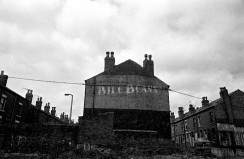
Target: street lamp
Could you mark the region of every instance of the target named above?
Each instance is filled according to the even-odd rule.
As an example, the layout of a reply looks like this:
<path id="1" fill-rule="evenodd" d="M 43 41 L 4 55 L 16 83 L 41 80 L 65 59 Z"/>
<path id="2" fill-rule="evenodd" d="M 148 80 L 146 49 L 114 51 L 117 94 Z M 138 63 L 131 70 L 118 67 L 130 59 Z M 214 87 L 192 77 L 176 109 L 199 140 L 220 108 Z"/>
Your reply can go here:
<path id="1" fill-rule="evenodd" d="M 63 95 L 68 96 L 70 95 L 71 97 L 71 105 L 70 112 L 69 123 L 71 123 L 72 110 L 73 100 L 73 94 L 65 94 Z"/>

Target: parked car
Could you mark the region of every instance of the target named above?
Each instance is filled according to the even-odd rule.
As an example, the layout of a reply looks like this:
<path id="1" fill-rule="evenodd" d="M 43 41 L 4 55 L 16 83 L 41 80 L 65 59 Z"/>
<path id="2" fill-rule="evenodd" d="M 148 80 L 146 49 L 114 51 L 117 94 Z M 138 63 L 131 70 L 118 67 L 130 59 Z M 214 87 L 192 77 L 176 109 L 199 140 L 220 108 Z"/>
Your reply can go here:
<path id="1" fill-rule="evenodd" d="M 202 146 L 211 146 L 211 143 L 208 139 L 204 138 L 198 138 L 196 142 L 195 143 L 196 148 L 197 147 Z"/>

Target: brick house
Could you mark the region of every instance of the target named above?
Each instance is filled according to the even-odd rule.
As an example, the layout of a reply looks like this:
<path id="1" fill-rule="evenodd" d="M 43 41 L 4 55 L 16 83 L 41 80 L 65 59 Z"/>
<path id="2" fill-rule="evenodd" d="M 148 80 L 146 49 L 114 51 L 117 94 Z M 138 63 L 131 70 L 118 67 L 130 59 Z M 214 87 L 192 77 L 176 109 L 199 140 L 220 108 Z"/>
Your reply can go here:
<path id="1" fill-rule="evenodd" d="M 235 148 L 244 148 L 244 93 L 239 89 L 231 93 L 228 93 L 227 89 L 224 87 L 220 89 L 220 98 L 213 101 L 209 103 L 206 96 L 202 98 L 202 107 L 198 108 L 194 108 L 190 103 L 189 107 L 189 111 L 186 113 L 184 113 L 183 107 L 179 107 L 178 113 L 179 117 L 175 119 L 174 113 L 171 113 L 171 137 L 176 143 L 194 146 L 196 141 L 200 138 L 205 138 L 209 140 L 217 146 Z"/>
<path id="2" fill-rule="evenodd" d="M 166 138 L 170 138 L 170 118 L 168 85 L 159 79 L 154 74 L 154 63 L 151 55 L 145 55 L 145 59 L 142 66 L 129 59 L 115 66 L 115 60 L 114 53 L 107 52 L 105 58 L 104 71 L 97 75 L 86 80 L 84 108 L 84 116 L 96 115 L 108 112 L 114 112 L 113 127 L 114 131 L 119 132 L 133 132 L 148 133 L 146 132 L 158 133 L 160 137 Z"/>

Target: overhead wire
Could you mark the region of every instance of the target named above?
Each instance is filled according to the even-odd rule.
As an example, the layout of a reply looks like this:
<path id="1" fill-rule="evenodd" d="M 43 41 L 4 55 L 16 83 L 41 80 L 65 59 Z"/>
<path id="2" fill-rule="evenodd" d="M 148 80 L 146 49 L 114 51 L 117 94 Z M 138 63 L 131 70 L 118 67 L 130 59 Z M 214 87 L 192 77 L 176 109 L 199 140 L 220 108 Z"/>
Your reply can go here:
<path id="1" fill-rule="evenodd" d="M 85 85 L 83 83 L 79 83 L 69 82 L 55 81 L 47 80 L 33 79 L 28 78 L 14 77 L 10 77 L 12 76 L 8 77 L 9 78 L 17 79 L 26 80 L 33 81 L 44 82 L 53 83 L 68 84 L 83 85 Z"/>
<path id="2" fill-rule="evenodd" d="M 49 80 L 33 79 L 29 78 L 17 77 L 9 76 L 8 78 L 16 79 L 25 80 L 40 82 L 52 83 L 61 84 L 65 84 L 78 85 L 93 86 L 129 86 L 127 85 L 110 85 L 106 84 L 108 85 L 100 84 L 89 84 L 74 82 L 57 81 Z M 199 99 L 203 99 L 200 97 L 195 96 L 185 93 L 181 92 L 167 88 L 161 87 L 163 88 L 154 87 L 153 88 L 153 89 L 166 90 L 181 94 L 187 96 Z M 141 87 L 152 88 L 152 87 L 146 86 L 136 85 L 136 87 Z M 131 86 L 133 86 L 132 84 Z"/>

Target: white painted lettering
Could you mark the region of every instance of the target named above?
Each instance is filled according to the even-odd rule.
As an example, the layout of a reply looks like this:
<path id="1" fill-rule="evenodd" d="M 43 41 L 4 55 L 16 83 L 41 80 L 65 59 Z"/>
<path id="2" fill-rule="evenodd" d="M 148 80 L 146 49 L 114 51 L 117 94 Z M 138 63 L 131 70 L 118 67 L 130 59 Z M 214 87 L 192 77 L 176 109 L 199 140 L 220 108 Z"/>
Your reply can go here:
<path id="1" fill-rule="evenodd" d="M 152 86 L 148 86 L 148 92 L 152 92 Z"/>
<path id="2" fill-rule="evenodd" d="M 146 86 L 143 86 L 142 90 L 145 92 L 147 92 Z"/>
<path id="3" fill-rule="evenodd" d="M 101 86 L 99 86 L 98 89 L 98 95 L 104 95 L 106 92 L 105 87 Z"/>
<path id="4" fill-rule="evenodd" d="M 108 85 L 107 89 L 107 93 L 109 96 L 110 92 L 110 87 Z"/>
<path id="5" fill-rule="evenodd" d="M 132 85 L 128 85 L 126 89 L 126 93 L 128 94 L 129 93 L 133 93 L 135 91 Z"/>
<path id="6" fill-rule="evenodd" d="M 120 95 L 121 91 L 121 88 L 119 86 L 118 88 L 118 92 Z"/>
<path id="7" fill-rule="evenodd" d="M 135 89 L 138 94 L 139 91 L 139 86 L 135 86 L 137 87 Z"/>
<path id="8" fill-rule="evenodd" d="M 153 92 L 156 93 L 158 92 L 157 87 L 158 86 L 153 86 Z"/>
<path id="9" fill-rule="evenodd" d="M 114 87 L 111 87 L 111 94 L 112 94 L 116 93 L 114 91 Z"/>
<path id="10" fill-rule="evenodd" d="M 135 92 L 138 93 L 156 93 L 158 92 L 157 88 L 158 90 L 157 86 L 144 86 L 138 85 L 133 87 L 133 85 L 127 85 L 127 87 L 122 87 L 106 86 L 108 87 L 100 86 L 98 88 L 98 95 L 106 95 L 104 94 L 111 95 L 109 94 L 113 95 L 118 93 L 119 94 L 123 93 L 130 94 Z"/>

